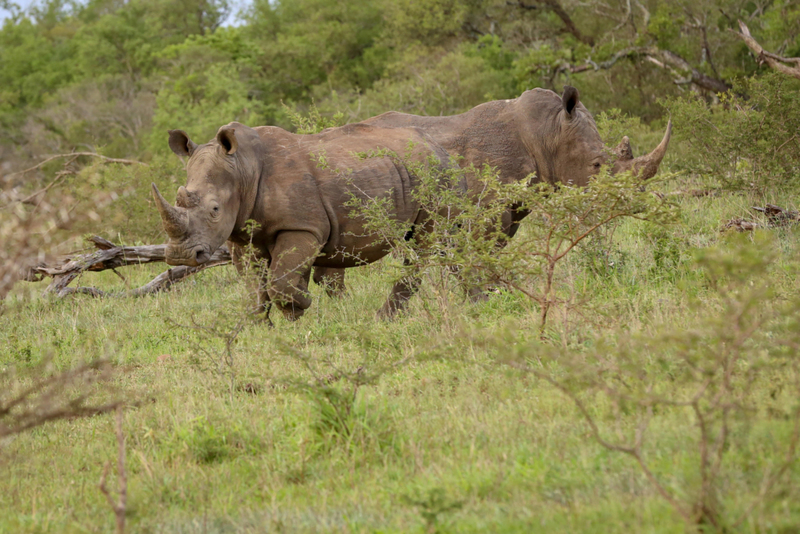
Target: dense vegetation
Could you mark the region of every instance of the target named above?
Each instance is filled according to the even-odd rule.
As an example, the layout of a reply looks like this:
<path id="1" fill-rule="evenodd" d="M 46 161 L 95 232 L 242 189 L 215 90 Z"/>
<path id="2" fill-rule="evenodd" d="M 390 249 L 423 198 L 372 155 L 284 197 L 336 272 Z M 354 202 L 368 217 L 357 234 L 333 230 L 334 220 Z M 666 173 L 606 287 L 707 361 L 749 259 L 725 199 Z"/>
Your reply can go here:
<path id="1" fill-rule="evenodd" d="M 571 1 L 439 0 L 363 1 L 351 0 L 256 1 L 242 13 L 240 26 L 219 27 L 232 10 L 226 0 L 91 0 L 85 3 L 54 0 L 40 3 L 5 20 L 0 35 L 0 147 L 3 161 L 16 168 L 43 155 L 88 147 L 109 156 L 147 158 L 167 153 L 164 129 L 181 127 L 194 138 L 209 139 L 220 125 L 235 119 L 246 124 L 290 125 L 282 104 L 303 109 L 314 100 L 325 115 L 341 111 L 349 123 L 390 109 L 432 115 L 458 113 L 487 100 L 515 97 L 526 88 L 545 87 L 559 91 L 566 81 L 578 87 L 588 108 L 595 113 L 615 108 L 651 123 L 665 114 L 659 100 L 697 91 L 711 100 L 741 77 L 762 72 L 744 44 L 728 31 L 744 18 L 766 48 L 789 56 L 800 55 L 800 16 L 793 0 L 753 2 L 749 0 L 651 1 Z"/>
<path id="2" fill-rule="evenodd" d="M 122 399 L 128 486 L 127 527 L 132 532 L 796 532 L 800 526 L 800 358 L 800 312 L 796 200 L 800 186 L 800 82 L 760 65 L 733 31 L 741 18 L 764 47 L 783 56 L 800 56 L 800 6 L 794 0 L 524 0 L 257 0 L 240 14 L 239 25 L 222 26 L 232 9 L 224 0 L 54 0 L 13 12 L 0 31 L 0 241 L 0 324 L 0 532 L 108 532 L 115 516 L 97 485 L 106 462 L 117 455 L 113 419 L 102 415 L 49 422 L 19 434 L 11 425 L 24 409 L 33 422 L 41 406 L 83 416 L 78 398 L 108 409 Z M 182 164 L 168 149 L 166 129 L 183 128 L 196 140 L 211 138 L 220 125 L 235 120 L 251 125 L 275 124 L 304 133 L 394 110 L 423 114 L 452 114 L 538 86 L 560 91 L 565 82 L 577 87 L 610 147 L 628 134 L 638 154 L 655 146 L 669 114 L 676 134 L 659 176 L 643 189 L 635 177 L 601 175 L 587 189 L 514 188 L 497 192 L 537 207 L 508 246 L 498 251 L 479 226 L 483 213 L 465 205 L 472 234 L 452 235 L 452 220 L 439 225 L 448 245 L 415 261 L 423 269 L 424 287 L 405 315 L 388 324 L 373 318 L 410 249 L 373 266 L 349 270 L 348 295 L 333 300 L 315 285 L 311 310 L 297 323 L 278 319 L 273 330 L 251 319 L 252 280 L 229 267 L 212 268 L 160 295 L 136 299 L 41 295 L 45 284 L 9 283 L 7 265 L 73 247 L 85 231 L 126 243 L 165 241 L 148 189 L 153 181 L 167 194 L 186 180 Z M 80 283 L 113 291 L 142 285 L 161 270 L 144 266 L 84 276 Z M 73 368 L 64 390 L 12 404 L 30 385 Z M 472 304 L 450 272 L 457 264 L 463 280 L 493 280 L 490 297 Z M 389 228 L 379 205 L 362 207 L 375 226 L 403 235 L 405 228 Z M 420 192 L 426 203 L 450 202 L 434 187 Z M 23 173 L 52 154 L 99 153 L 58 159 Z M 770 216 L 750 209 L 769 203 L 787 210 Z"/>

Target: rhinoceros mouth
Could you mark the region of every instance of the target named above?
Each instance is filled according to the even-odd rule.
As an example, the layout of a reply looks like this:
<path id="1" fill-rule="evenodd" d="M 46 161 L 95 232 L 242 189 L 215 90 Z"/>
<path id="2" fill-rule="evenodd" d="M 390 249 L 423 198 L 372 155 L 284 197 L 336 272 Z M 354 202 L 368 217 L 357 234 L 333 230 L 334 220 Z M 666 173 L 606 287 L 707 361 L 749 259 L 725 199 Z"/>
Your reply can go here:
<path id="1" fill-rule="evenodd" d="M 200 266 L 210 261 L 212 255 L 209 251 L 208 247 L 204 245 L 197 245 L 193 246 L 170 246 L 167 251 L 165 260 L 168 265 L 179 266 L 190 266 L 195 267 Z"/>

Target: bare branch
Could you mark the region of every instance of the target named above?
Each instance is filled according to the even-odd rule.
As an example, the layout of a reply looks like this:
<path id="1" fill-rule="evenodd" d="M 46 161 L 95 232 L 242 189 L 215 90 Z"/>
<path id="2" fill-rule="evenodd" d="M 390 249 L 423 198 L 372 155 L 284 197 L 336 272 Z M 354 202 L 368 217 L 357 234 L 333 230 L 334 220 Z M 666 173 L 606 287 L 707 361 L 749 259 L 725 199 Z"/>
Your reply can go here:
<path id="1" fill-rule="evenodd" d="M 148 166 L 146 163 L 133 160 L 113 158 L 108 157 L 92 152 L 77 152 L 73 153 L 59 154 L 51 156 L 34 166 L 24 170 L 9 174 L 8 177 L 22 175 L 37 169 L 51 161 L 60 158 L 75 158 L 81 156 L 94 157 L 101 158 L 106 163 L 134 164 Z"/>
<path id="2" fill-rule="evenodd" d="M 561 20 L 564 24 L 565 30 L 581 42 L 590 46 L 594 46 L 594 40 L 592 37 L 585 35 L 579 30 L 570 16 L 563 8 L 557 0 L 542 0 L 541 4 L 555 13 Z M 515 6 L 525 10 L 535 10 L 543 8 L 534 4 L 528 4 L 521 1 L 507 1 L 506 4 L 510 6 Z"/>
<path id="3" fill-rule="evenodd" d="M 611 69 L 620 59 L 641 57 L 661 68 L 668 70 L 676 78 L 673 82 L 680 85 L 690 83 L 704 89 L 717 93 L 729 91 L 730 87 L 725 81 L 708 76 L 692 66 L 684 59 L 674 52 L 654 47 L 630 47 L 617 52 L 608 60 L 598 63 L 588 59 L 585 65 L 574 66 L 569 65 L 564 69 L 574 74 L 590 70 Z"/>
<path id="4" fill-rule="evenodd" d="M 575 26 L 574 22 L 569 15 L 563 8 L 557 0 L 543 0 L 543 3 L 549 7 L 563 22 L 567 31 L 580 41 L 590 46 L 594 46 L 594 38 L 585 35 Z"/>
<path id="5" fill-rule="evenodd" d="M 800 58 L 785 58 L 767 51 L 753 38 L 747 25 L 739 19 L 739 25 L 741 33 L 728 29 L 738 37 L 743 40 L 756 56 L 758 63 L 761 64 L 765 63 L 771 68 L 789 76 L 800 79 Z M 783 64 L 788 63 L 798 65 L 791 67 Z"/>

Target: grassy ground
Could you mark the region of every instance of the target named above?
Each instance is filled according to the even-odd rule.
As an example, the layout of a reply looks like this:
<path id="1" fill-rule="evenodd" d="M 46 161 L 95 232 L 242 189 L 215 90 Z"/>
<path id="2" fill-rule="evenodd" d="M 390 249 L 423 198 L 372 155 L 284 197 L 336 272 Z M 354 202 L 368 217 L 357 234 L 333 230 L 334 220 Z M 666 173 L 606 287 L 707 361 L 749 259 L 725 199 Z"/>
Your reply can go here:
<path id="1" fill-rule="evenodd" d="M 620 532 L 683 532 L 685 523 L 658 494 L 632 459 L 598 446 L 572 402 L 546 383 L 494 363 L 495 354 L 536 335 L 537 309 L 517 293 L 501 292 L 482 304 L 468 304 L 457 291 L 437 294 L 429 285 L 404 316 L 392 323 L 377 323 L 373 317 L 389 290 L 378 265 L 350 271 L 348 297 L 333 301 L 314 288 L 315 305 L 295 324 L 278 318 L 274 329 L 248 323 L 238 336 L 230 365 L 223 363 L 223 338 L 186 327 L 194 323 L 230 333 L 242 316 L 246 287 L 229 267 L 208 270 L 168 294 L 138 299 L 41 298 L 41 284 L 19 288 L 0 318 L 0 365 L 32 366 L 51 356 L 54 366 L 64 368 L 104 355 L 123 367 L 115 382 L 137 406 L 124 412 L 127 451 L 129 532 Z M 721 224 L 765 200 L 727 193 L 705 198 L 680 198 L 682 223 L 665 229 L 630 220 L 620 225 L 603 253 L 576 252 L 562 273 L 578 294 L 593 297 L 580 314 L 556 310 L 552 333 L 553 343 L 571 346 L 591 345 L 599 334 L 630 330 L 652 332 L 660 323 L 687 328 L 716 308 L 688 303 L 706 291 L 690 250 L 719 242 Z M 109 532 L 114 516 L 96 486 L 105 462 L 116 457 L 113 416 L 51 423 L 0 444 L 0 532 Z M 780 461 L 778 447 L 789 435 L 789 422 L 764 418 L 749 427 L 748 439 L 736 441 L 726 455 L 721 495 L 722 509 L 733 517 L 758 495 L 764 470 Z M 683 499 L 697 477 L 695 426 L 687 412 L 669 411 L 655 417 L 644 448 L 651 467 L 664 485 Z M 739 528 L 744 532 L 798 532 L 800 522 L 800 466 L 795 462 L 784 480 Z M 791 270 L 798 240 L 797 229 L 772 229 L 780 255 L 771 273 L 780 299 L 796 292 L 798 280 Z M 353 383 L 342 375 L 360 377 L 375 372 L 375 382 L 360 387 L 345 417 L 338 419 L 330 404 L 350 395 Z M 85 275 L 83 283 L 109 290 L 124 284 L 111 273 Z M 129 286 L 141 285 L 157 273 L 156 267 L 131 268 L 124 269 Z M 600 421 L 606 428 L 633 424 L 624 417 Z M 312 374 L 322 378 L 333 390 L 310 386 Z M 765 199 L 788 208 L 786 197 Z"/>

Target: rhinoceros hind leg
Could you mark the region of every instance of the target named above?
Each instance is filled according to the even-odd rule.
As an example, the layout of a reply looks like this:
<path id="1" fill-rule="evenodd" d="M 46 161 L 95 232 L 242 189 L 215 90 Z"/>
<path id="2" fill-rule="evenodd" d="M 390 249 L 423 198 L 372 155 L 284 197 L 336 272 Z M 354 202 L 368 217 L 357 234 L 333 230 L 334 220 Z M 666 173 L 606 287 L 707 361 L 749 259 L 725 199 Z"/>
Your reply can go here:
<path id="1" fill-rule="evenodd" d="M 322 267 L 314 267 L 313 281 L 324 288 L 327 295 L 332 298 L 336 298 L 341 296 L 346 292 L 345 275 L 345 269 Z"/>
<path id="2" fill-rule="evenodd" d="M 409 275 L 396 282 L 393 287 L 387 300 L 378 312 L 377 318 L 383 320 L 392 320 L 397 314 L 405 309 L 408 301 L 418 289 L 421 282 L 420 277 L 416 275 Z M 403 265 L 410 265 L 409 261 L 405 260 Z"/>

